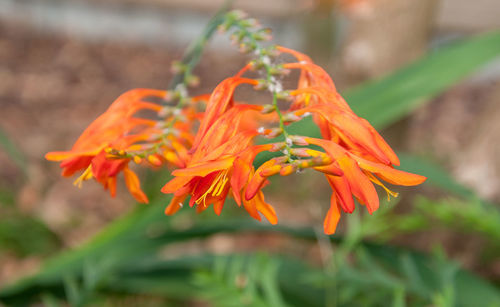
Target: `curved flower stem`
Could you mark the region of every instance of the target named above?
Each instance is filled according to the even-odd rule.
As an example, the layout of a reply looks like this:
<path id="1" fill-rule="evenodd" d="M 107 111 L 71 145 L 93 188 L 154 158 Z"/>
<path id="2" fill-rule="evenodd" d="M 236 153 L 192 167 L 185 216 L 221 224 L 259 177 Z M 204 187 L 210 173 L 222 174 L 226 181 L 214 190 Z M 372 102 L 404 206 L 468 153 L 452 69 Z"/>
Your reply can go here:
<path id="1" fill-rule="evenodd" d="M 218 27 L 225 22 L 227 13 L 234 0 L 226 0 L 225 2 L 219 10 L 211 19 L 200 36 L 187 48 L 179 64 L 185 68 L 175 74 L 168 87 L 168 90 L 175 90 L 182 83 L 186 88 L 189 84 L 189 79 L 193 70 L 199 62 L 204 49 L 207 43 L 215 33 Z"/>
<path id="2" fill-rule="evenodd" d="M 285 119 L 281 111 L 278 106 L 278 97 L 284 92 L 281 83 L 276 79 L 275 75 L 281 74 L 283 70 L 281 66 L 272 62 L 272 58 L 275 51 L 275 46 L 263 47 L 261 42 L 267 40 L 268 33 L 267 29 L 258 29 L 251 31 L 250 29 L 256 26 L 256 22 L 251 19 L 242 19 L 237 12 L 229 12 L 227 15 L 230 21 L 226 28 L 237 27 L 233 35 L 237 43 L 240 43 L 240 48 L 245 52 L 251 53 L 257 59 L 253 61 L 253 64 L 264 71 L 265 75 L 265 87 L 272 93 L 272 105 L 279 119 L 279 126 L 285 139 L 283 152 L 288 160 L 286 162 L 294 162 L 291 152 L 291 144 L 288 132 L 285 127 Z"/>
<path id="3" fill-rule="evenodd" d="M 163 115 L 159 114 L 159 118 L 168 119 L 161 128 L 166 131 L 170 131 L 177 121 L 182 120 L 183 116 L 181 110 L 192 100 L 187 89 L 196 79 L 192 72 L 200 60 L 205 47 L 208 42 L 213 36 L 220 25 L 226 22 L 228 12 L 234 0 L 226 0 L 222 6 L 207 24 L 202 33 L 196 40 L 191 43 L 184 53 L 182 59 L 173 65 L 177 72 L 174 75 L 167 88 L 168 92 L 167 96 L 162 100 L 165 107 Z M 138 161 L 151 155 L 157 153 L 160 147 L 169 143 L 166 136 L 171 133 L 167 132 L 159 136 L 157 140 L 152 140 L 153 146 L 139 153 L 128 153 L 125 155 L 117 155 L 118 158 L 122 157 L 127 158 L 135 158 L 136 156 L 141 159 L 133 161 Z"/>
<path id="4" fill-rule="evenodd" d="M 282 113 L 278 106 L 277 101 L 278 101 L 277 96 L 278 94 L 275 89 L 271 89 L 272 97 L 272 104 L 274 107 L 279 119 L 279 125 L 282 131 L 283 135 L 285 139 L 285 147 L 283 151 L 286 156 L 288 160 L 287 162 L 292 162 L 293 160 L 291 153 L 291 149 L 290 144 L 288 140 L 290 140 L 289 135 L 285 127 L 283 114 Z M 271 70 L 269 65 L 265 65 L 266 70 L 267 78 L 266 77 L 267 82 L 272 82 L 272 75 L 269 70 Z"/>

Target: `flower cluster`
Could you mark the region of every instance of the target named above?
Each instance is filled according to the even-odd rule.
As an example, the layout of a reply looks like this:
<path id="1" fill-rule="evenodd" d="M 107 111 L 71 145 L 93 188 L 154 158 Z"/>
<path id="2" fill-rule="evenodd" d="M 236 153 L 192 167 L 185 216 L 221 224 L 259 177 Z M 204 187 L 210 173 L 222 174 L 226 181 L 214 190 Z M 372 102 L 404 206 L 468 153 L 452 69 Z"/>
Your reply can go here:
<path id="1" fill-rule="evenodd" d="M 105 112 L 89 125 L 75 143 L 70 151 L 50 152 L 46 154 L 46 159 L 52 161 L 61 161 L 62 175 L 66 177 L 73 176 L 76 172 L 83 171 L 74 183 L 81 188 L 83 182 L 93 178 L 109 190 L 113 197 L 116 193 L 116 183 L 118 173 L 123 172 L 128 190 L 138 202 L 147 203 L 148 199 L 141 189 L 138 177 L 128 166 L 131 161 L 137 164 L 148 164 L 154 167 L 159 167 L 168 162 L 178 167 L 184 167 L 187 160 L 187 152 L 193 140 L 191 132 L 194 120 L 197 116 L 192 108 L 186 108 L 178 112 L 169 112 L 169 108 L 144 100 L 148 98 L 164 99 L 167 95 L 166 91 L 150 89 L 135 89 L 127 92 L 118 97 Z M 150 119 L 134 117 L 139 111 L 150 111 L 163 117 L 161 121 Z"/>
<path id="2" fill-rule="evenodd" d="M 200 212 L 212 206 L 216 214 L 220 214 L 228 196 L 258 221 L 263 216 L 272 224 L 277 224 L 277 216 L 273 207 L 265 202 L 262 190 L 274 175 L 287 176 L 309 168 L 324 174 L 332 189 L 330 206 L 324 221 L 324 231 L 328 234 L 334 233 L 342 211 L 351 214 L 355 208 L 355 199 L 372 213 L 379 208 L 379 199 L 374 184 L 380 186 L 390 195 L 398 196 L 383 184 L 381 180 L 396 185 L 419 185 L 426 177 L 394 169 L 400 162 L 392 149 L 366 120 L 357 116 L 338 92 L 330 76 L 306 55 L 281 46 L 261 47 L 258 42 L 267 38 L 268 31 L 260 29 L 251 31 L 256 22 L 233 14 L 221 28 L 236 28 L 232 37 L 242 50 L 255 58 L 235 75 L 224 80 L 209 94 L 191 98 L 182 91 L 168 93 L 164 91 L 140 89 L 129 91 L 118 98 L 111 107 L 87 128 L 70 151 L 47 153 L 47 159 L 61 162 L 64 176 L 70 176 L 79 171 L 84 171 L 75 183 L 80 186 L 82 181 L 94 178 L 114 195 L 116 188 L 116 176 L 123 170 L 126 185 L 133 196 L 140 202 L 147 202 L 147 198 L 140 188 L 138 178 L 128 166 L 130 161 L 160 167 L 166 165 L 174 166 L 173 177 L 160 191 L 174 195 L 164 213 L 170 215 L 176 213 L 188 198 L 190 206 Z M 257 91 L 269 91 L 270 103 L 251 104 L 234 100 L 235 90 L 242 85 L 250 85 Z M 321 138 L 304 135 L 292 135 L 287 130 L 289 124 L 301 120 L 310 115 L 321 132 Z M 295 88 L 284 89 L 281 81 L 293 70 L 299 70 L 300 76 Z M 175 107 L 144 101 L 149 97 L 171 100 L 173 95 L 179 102 Z M 137 111 L 148 110 L 156 114 L 156 120 L 134 117 Z M 256 166 L 256 156 L 264 152 L 272 152 L 272 158 Z M 206 106 L 203 113 L 199 112 L 196 103 L 206 99 Z M 259 78 L 244 77 L 250 71 Z M 278 107 L 278 101 L 285 101 L 286 107 Z M 292 57 L 293 61 L 283 63 L 284 59 Z M 268 142 L 258 142 L 259 138 Z"/>

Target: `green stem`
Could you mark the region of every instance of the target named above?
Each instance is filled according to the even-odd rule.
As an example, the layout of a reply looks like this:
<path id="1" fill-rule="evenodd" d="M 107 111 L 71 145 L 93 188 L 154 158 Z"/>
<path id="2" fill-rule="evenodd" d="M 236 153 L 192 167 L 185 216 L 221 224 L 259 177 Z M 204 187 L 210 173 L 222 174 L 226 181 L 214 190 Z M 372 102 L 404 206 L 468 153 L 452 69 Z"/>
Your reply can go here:
<path id="1" fill-rule="evenodd" d="M 265 71 L 266 75 L 266 81 L 272 95 L 272 104 L 278 116 L 279 120 L 279 125 L 285 140 L 285 144 L 283 152 L 287 158 L 288 162 L 293 162 L 294 160 L 291 153 L 291 148 L 288 141 L 289 139 L 289 134 L 285 127 L 285 120 L 283 115 L 281 111 L 278 106 L 278 95 L 280 91 L 276 88 L 275 83 L 273 80 L 273 75 L 272 71 L 278 65 L 270 63 L 264 59 L 271 57 L 265 52 L 269 50 L 261 46 L 259 41 L 255 38 L 252 32 L 250 32 L 246 26 L 242 24 L 242 20 L 236 22 L 235 26 L 237 27 L 241 37 L 247 38 L 250 42 L 250 47 L 254 48 L 254 53 L 256 57 L 262 65 Z"/>
<path id="2" fill-rule="evenodd" d="M 226 15 L 234 0 L 227 0 L 211 19 L 205 28 L 203 32 L 186 50 L 183 57 L 180 62 L 185 66 L 185 70 L 183 70 L 174 75 L 168 87 L 169 90 L 174 90 L 180 84 L 184 84 L 187 88 L 187 77 L 190 76 L 192 71 L 199 62 L 204 49 L 207 43 L 215 33 L 217 29 L 226 19 Z"/>
<path id="3" fill-rule="evenodd" d="M 285 127 L 283 115 L 277 104 L 277 92 L 273 90 L 272 93 L 272 104 L 274 107 L 279 118 L 279 125 L 282 131 L 283 135 L 285 139 L 285 155 L 287 156 L 288 162 L 292 162 L 293 160 L 291 153 L 291 147 L 290 147 L 288 142 L 289 138 L 289 135 Z M 265 65 L 267 75 L 266 79 L 268 82 L 272 82 L 272 74 L 270 73 L 271 69 L 270 65 Z"/>

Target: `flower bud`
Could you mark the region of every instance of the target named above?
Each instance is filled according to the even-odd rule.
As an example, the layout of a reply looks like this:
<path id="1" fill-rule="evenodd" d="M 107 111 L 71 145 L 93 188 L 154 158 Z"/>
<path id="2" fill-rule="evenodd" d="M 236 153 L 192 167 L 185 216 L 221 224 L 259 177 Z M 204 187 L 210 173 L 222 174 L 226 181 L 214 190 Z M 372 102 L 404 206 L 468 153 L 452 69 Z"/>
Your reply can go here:
<path id="1" fill-rule="evenodd" d="M 292 122 L 296 122 L 300 120 L 301 118 L 301 117 L 296 115 L 293 113 L 289 113 L 283 116 L 284 123 L 285 122 L 289 123 Z"/>
<path id="2" fill-rule="evenodd" d="M 142 158 L 141 157 L 136 155 L 137 156 L 133 156 L 133 160 L 136 164 L 140 164 L 142 162 Z"/>
<path id="3" fill-rule="evenodd" d="M 161 166 L 162 163 L 160 159 L 155 155 L 149 155 L 147 158 L 148 162 L 155 166 Z"/>
<path id="4" fill-rule="evenodd" d="M 295 165 L 289 164 L 285 164 L 287 165 L 284 165 L 280 172 L 280 175 L 283 176 L 287 176 L 293 173 L 297 170 L 297 167 Z"/>
<path id="5" fill-rule="evenodd" d="M 306 146 L 310 144 L 305 140 L 305 138 L 303 136 L 293 135 L 289 135 L 289 137 L 293 142 L 295 145 L 302 146 Z"/>

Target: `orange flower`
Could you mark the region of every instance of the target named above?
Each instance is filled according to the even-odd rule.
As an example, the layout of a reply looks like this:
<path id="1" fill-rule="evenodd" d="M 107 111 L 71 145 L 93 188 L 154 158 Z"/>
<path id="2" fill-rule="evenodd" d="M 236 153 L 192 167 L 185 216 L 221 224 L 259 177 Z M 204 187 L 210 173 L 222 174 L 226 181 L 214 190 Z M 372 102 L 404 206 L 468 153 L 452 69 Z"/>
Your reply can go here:
<path id="1" fill-rule="evenodd" d="M 369 161 L 354 154 L 334 142 L 327 140 L 305 137 L 304 140 L 308 143 L 322 147 L 333 158 L 335 166 L 339 167 L 343 175 L 332 175 L 322 167 L 314 168 L 319 171 L 324 172 L 332 188 L 333 192 L 331 199 L 331 205 L 324 223 L 324 227 L 325 233 L 330 234 L 334 233 L 340 216 L 340 209 L 347 213 L 352 213 L 354 208 L 353 194 L 361 204 L 365 204 L 370 214 L 379 208 L 379 199 L 372 182 L 384 188 L 389 195 L 397 196 L 397 194 L 389 190 L 376 176 L 392 184 L 398 185 L 411 186 L 420 184 L 426 180 L 426 177 L 397 170 L 392 167 L 379 162 Z"/>
<path id="2" fill-rule="evenodd" d="M 309 113 L 314 114 L 314 121 L 320 128 L 323 138 L 334 141 L 350 151 L 370 160 L 373 159 L 388 165 L 392 164 L 399 165 L 399 160 L 391 148 L 372 126 L 366 120 L 359 117 L 354 113 L 343 98 L 336 90 L 332 80 L 328 74 L 320 67 L 314 64 L 307 56 L 295 51 L 283 47 L 279 47 L 280 51 L 294 55 L 301 62 L 295 63 L 289 63 L 284 65 L 285 68 L 293 69 L 296 68 L 301 70 L 301 76 L 298 84 L 298 88 L 290 93 L 295 99 L 291 106 L 290 110 L 296 110 L 295 114 L 299 116 Z"/>
<path id="3" fill-rule="evenodd" d="M 220 214 L 227 196 L 231 193 L 238 205 L 243 205 L 250 215 L 256 219 L 260 220 L 259 211 L 273 224 L 278 223 L 274 209 L 264 201 L 263 193 L 259 191 L 255 193 L 255 197 L 249 199 L 243 197 L 249 178 L 253 175 L 254 171 L 252 163 L 256 155 L 260 152 L 272 149 L 273 145 L 251 145 L 253 138 L 258 134 L 256 130 L 242 130 L 241 121 L 251 111 L 259 111 L 263 108 L 259 106 L 239 104 L 232 107 L 219 117 L 205 130 L 198 131 L 199 144 L 192 154 L 191 159 L 186 168 L 174 170 L 172 173 L 175 177 L 162 188 L 162 192 L 175 194 L 173 198 L 164 212 L 169 215 L 173 214 L 179 210 L 184 200 L 190 195 L 190 206 L 197 205 L 197 212 L 201 212 L 213 203 L 215 214 Z M 212 121 L 212 117 L 203 118 L 202 127 L 205 120 Z"/>
<path id="4" fill-rule="evenodd" d="M 222 81 L 214 90 L 210 96 L 204 115 L 193 144 L 192 150 L 196 149 L 206 134 L 208 129 L 212 126 L 219 116 L 223 114 L 234 105 L 234 101 L 233 96 L 235 89 L 238 85 L 246 83 L 246 84 L 257 85 L 258 81 L 246 78 L 242 78 L 238 76 L 228 78 Z"/>
<path id="5" fill-rule="evenodd" d="M 45 155 L 46 159 L 52 161 L 61 161 L 62 175 L 68 177 L 79 171 L 84 170 L 81 176 L 74 183 L 80 187 L 83 181 L 94 178 L 103 185 L 104 189 L 108 189 L 113 197 L 116 191 L 116 176 L 123 171 L 128 189 L 137 201 L 147 203 L 148 199 L 141 189 L 138 178 L 134 172 L 129 169 L 128 164 L 131 158 L 122 158 L 110 157 L 106 151 L 112 150 L 123 152 L 133 148 L 137 149 L 141 146 L 133 144 L 147 139 L 156 131 L 155 126 L 157 122 L 152 120 L 131 117 L 137 112 L 143 110 L 149 110 L 160 113 L 162 106 L 141 100 L 149 96 L 161 98 L 165 97 L 166 91 L 147 89 L 135 89 L 122 94 L 117 100 L 82 133 L 70 151 L 56 152 L 50 152 Z"/>

